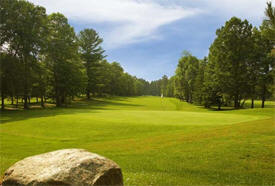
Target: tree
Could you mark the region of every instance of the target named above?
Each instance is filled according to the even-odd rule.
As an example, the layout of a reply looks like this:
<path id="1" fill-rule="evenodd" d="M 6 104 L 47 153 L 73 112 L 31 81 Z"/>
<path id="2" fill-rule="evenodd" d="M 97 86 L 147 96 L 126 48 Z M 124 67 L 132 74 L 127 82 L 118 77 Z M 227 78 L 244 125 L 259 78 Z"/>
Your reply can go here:
<path id="1" fill-rule="evenodd" d="M 199 103 L 197 104 L 202 104 L 203 98 L 203 91 L 202 91 L 204 86 L 205 76 L 205 71 L 208 61 L 209 60 L 205 57 L 203 60 L 199 60 L 199 65 L 197 75 L 195 79 L 194 86 L 194 102 Z"/>
<path id="2" fill-rule="evenodd" d="M 77 38 L 75 34 L 74 29 L 69 25 L 66 17 L 59 13 L 54 13 L 49 16 L 49 25 L 48 23 L 49 30 L 48 45 L 46 57 L 47 66 L 50 71 L 51 75 L 51 84 L 54 90 L 54 94 L 56 102 L 56 106 L 58 107 L 65 103 L 66 105 L 70 101 L 66 98 L 70 98 L 75 95 L 82 90 L 85 85 L 86 73 L 83 65 L 79 57 L 78 48 Z"/>
<path id="3" fill-rule="evenodd" d="M 169 78 L 167 88 L 167 96 L 170 97 L 174 97 L 175 95 L 175 76 L 173 76 Z"/>
<path id="4" fill-rule="evenodd" d="M 265 102 L 266 99 L 271 96 L 274 91 L 274 79 L 275 75 L 274 64 L 275 51 L 274 47 L 275 41 L 275 9 L 272 5 L 272 2 L 267 2 L 267 6 L 265 12 L 266 17 L 263 22 L 260 28 L 261 33 L 257 35 L 259 37 L 257 37 L 259 41 L 256 45 L 260 49 L 261 53 L 261 57 L 260 70 L 259 68 L 260 75 L 259 75 L 257 88 L 258 94 L 261 98 L 262 102 L 262 108 L 264 108 Z"/>
<path id="5" fill-rule="evenodd" d="M 134 78 L 129 74 L 128 73 L 124 73 L 121 78 L 122 82 L 122 87 L 123 93 L 122 91 L 122 96 L 131 96 L 135 95 L 135 84 L 134 84 L 135 82 Z"/>
<path id="6" fill-rule="evenodd" d="M 252 52 L 253 44 L 251 37 L 252 37 L 252 25 L 246 20 L 243 21 L 233 16 L 222 28 L 218 29 L 216 33 L 217 37 L 212 45 L 211 44 L 209 55 L 209 62 L 213 65 L 215 76 L 217 76 L 218 85 L 222 92 L 222 94 L 226 94 L 233 98 L 234 102 L 234 107 L 239 109 L 241 100 L 246 98 L 247 92 L 249 85 L 247 80 L 248 76 L 247 66 L 249 61 L 250 53 Z"/>
<path id="7" fill-rule="evenodd" d="M 110 84 L 111 88 L 110 93 L 113 95 L 122 95 L 123 90 L 122 87 L 123 86 L 122 83 L 123 69 L 120 65 L 120 64 L 116 62 L 112 62 L 114 63 L 111 63 L 111 67 L 110 76 L 111 74 Z"/>
<path id="8" fill-rule="evenodd" d="M 187 52 L 184 52 L 184 54 L 181 59 L 180 58 L 176 71 L 176 75 L 177 79 L 176 88 L 179 96 L 182 100 L 184 98 L 186 101 L 192 103 L 193 101 L 194 92 L 195 88 L 195 82 L 198 71 L 199 65 L 199 60 L 194 56 Z"/>
<path id="9" fill-rule="evenodd" d="M 34 66 L 36 74 L 33 74 L 32 92 L 32 96 L 34 96 L 38 98 L 36 99 L 40 98 L 41 102 L 40 103 L 42 108 L 44 108 L 45 107 L 44 102 L 45 97 L 46 93 L 48 87 L 49 71 L 46 66 L 46 64 L 44 61 L 40 61 Z"/>
<path id="10" fill-rule="evenodd" d="M 97 75 L 92 78 L 94 78 L 93 93 L 95 95 L 102 96 L 104 92 L 106 94 L 111 94 L 111 65 L 106 60 L 102 60 L 102 61 L 97 62 L 97 66 L 94 66 L 97 68 L 93 68 L 94 74 Z"/>
<path id="11" fill-rule="evenodd" d="M 165 74 L 163 77 L 162 75 L 161 84 L 161 92 L 163 96 L 167 96 L 167 92 L 168 92 L 167 88 L 168 84 L 168 78 Z"/>
<path id="12" fill-rule="evenodd" d="M 210 108 L 213 105 L 217 105 L 219 110 L 221 109 L 222 102 L 222 98 L 223 96 L 219 80 L 217 73 L 215 73 L 217 67 L 215 63 L 213 62 L 208 62 L 204 72 L 204 80 L 202 88 L 202 103 L 206 108 Z"/>
<path id="13" fill-rule="evenodd" d="M 28 108 L 28 104 L 27 100 L 30 94 L 31 88 L 31 79 L 30 75 L 31 73 L 32 67 L 36 62 L 36 57 L 43 46 L 43 42 L 46 34 L 46 20 L 47 22 L 46 10 L 42 7 L 33 5 L 33 4 L 26 1 L 22 1 L 16 0 L 12 1 L 8 0 L 0 0 L 0 15 L 1 19 L 0 34 L 1 41 L 0 42 L 1 46 L 6 45 L 9 49 L 10 53 L 17 57 L 23 67 L 23 84 L 24 108 Z"/>
<path id="14" fill-rule="evenodd" d="M 156 96 L 160 96 L 161 94 L 161 80 L 154 80 L 156 81 L 152 81 L 150 84 L 150 94 Z"/>
<path id="15" fill-rule="evenodd" d="M 103 39 L 99 37 L 98 33 L 95 30 L 91 29 L 84 29 L 84 30 L 80 32 L 78 36 L 78 40 L 80 48 L 81 57 L 84 62 L 86 69 L 88 80 L 86 91 L 86 94 L 88 99 L 90 98 L 90 94 L 91 92 L 95 92 L 96 86 L 96 79 L 98 67 L 100 66 L 99 61 L 103 59 L 104 57 L 103 55 L 104 51 L 100 45 L 102 44 L 103 40 Z"/>
<path id="16" fill-rule="evenodd" d="M 257 88 L 258 92 L 258 94 L 260 97 L 262 101 L 262 103 L 261 107 L 264 108 L 266 99 L 272 95 L 272 87 L 274 80 L 274 76 L 270 67 L 271 67 L 271 65 L 274 60 L 275 59 L 269 56 L 263 62 L 262 60 L 263 64 L 261 66 L 260 74 L 259 79 L 259 83 Z"/>
<path id="17" fill-rule="evenodd" d="M 17 68 L 13 68 L 17 65 L 15 63 L 17 62 L 15 57 L 12 56 L 7 53 L 3 52 L 1 52 L 0 55 L 0 81 L 1 99 L 1 109 L 4 110 L 5 106 L 5 98 L 9 96 L 7 95 L 13 95 L 15 91 L 14 92 L 15 85 L 16 87 L 16 82 L 13 75 L 15 74 L 15 69 Z"/>
<path id="18" fill-rule="evenodd" d="M 254 36 L 257 38 L 257 42 L 255 42 L 255 49 L 258 50 L 253 53 L 258 54 L 255 59 L 259 61 L 259 65 L 258 70 L 259 73 L 257 78 L 257 82 L 256 91 L 260 97 L 262 101 L 262 108 L 264 108 L 265 100 L 271 96 L 272 94 L 272 89 L 274 78 L 274 57 L 270 52 L 273 47 L 273 42 L 269 39 L 267 35 L 264 34 L 263 30 L 260 31 L 262 32 L 257 32 L 257 35 Z M 263 27 L 260 28 L 263 29 Z"/>
<path id="19" fill-rule="evenodd" d="M 254 99 L 256 99 L 257 95 L 259 95 L 259 90 L 261 93 L 261 97 L 263 101 L 267 95 L 268 91 L 265 87 L 269 87 L 269 84 L 272 84 L 272 80 L 271 75 L 272 63 L 271 65 L 272 60 L 270 55 L 270 51 L 272 48 L 272 43 L 262 31 L 257 29 L 258 28 L 254 28 L 252 37 L 253 43 L 253 51 L 251 52 L 247 67 L 248 73 L 248 78 L 247 80 L 249 84 L 248 93 L 250 95 L 248 95 L 251 99 L 251 108 L 254 108 Z M 258 89 L 258 93 L 257 92 Z"/>
<path id="20" fill-rule="evenodd" d="M 265 27 L 264 33 L 266 37 L 267 36 L 272 42 L 275 42 L 275 9 L 272 5 L 272 2 L 267 2 L 267 6 L 265 10 L 265 13 L 266 17 L 263 22 L 263 27 Z"/>

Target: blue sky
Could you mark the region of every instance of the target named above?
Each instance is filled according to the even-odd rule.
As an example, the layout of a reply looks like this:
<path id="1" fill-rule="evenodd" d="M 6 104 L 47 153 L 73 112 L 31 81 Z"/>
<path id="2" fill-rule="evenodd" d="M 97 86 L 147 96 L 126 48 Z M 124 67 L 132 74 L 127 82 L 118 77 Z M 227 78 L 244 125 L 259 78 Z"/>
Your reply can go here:
<path id="1" fill-rule="evenodd" d="M 199 58 L 202 58 L 208 54 L 208 49 L 215 37 L 215 33 L 216 29 L 224 25 L 225 21 L 235 16 L 246 19 L 255 26 L 259 26 L 264 18 L 264 11 L 267 0 L 46 0 L 30 0 L 35 4 L 42 5 L 47 9 L 47 13 L 58 12 L 63 13 L 77 32 L 85 28 L 94 28 L 104 40 L 103 47 L 106 51 L 107 59 L 110 62 L 116 61 L 120 63 L 125 71 L 140 78 L 148 80 L 155 80 L 160 78 L 165 74 L 169 76 L 173 75 L 183 50 L 187 50 Z M 272 0 L 274 5 L 275 0 Z"/>

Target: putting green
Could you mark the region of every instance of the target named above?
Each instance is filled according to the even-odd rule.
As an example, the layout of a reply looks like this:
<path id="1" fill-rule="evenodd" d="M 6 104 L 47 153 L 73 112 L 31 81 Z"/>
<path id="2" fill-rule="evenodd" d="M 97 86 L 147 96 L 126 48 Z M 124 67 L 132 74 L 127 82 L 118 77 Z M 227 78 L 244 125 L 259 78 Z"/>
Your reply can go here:
<path id="1" fill-rule="evenodd" d="M 259 108 L 251 109 L 215 111 L 209 110 L 180 101 L 174 98 L 163 98 L 147 96 L 130 98 L 122 97 L 96 99 L 91 101 L 78 100 L 69 108 L 54 108 L 42 110 L 16 111 L 1 112 L 0 136 L 1 168 L 1 174 L 13 163 L 27 156 L 64 148 L 84 148 L 90 151 L 103 155 L 116 161 L 122 168 L 126 185 L 191 185 L 223 184 L 270 185 L 275 184 L 274 173 L 275 152 L 274 145 L 275 139 L 274 102 L 267 102 L 267 108 L 263 109 Z M 256 102 L 258 108 L 260 103 Z"/>

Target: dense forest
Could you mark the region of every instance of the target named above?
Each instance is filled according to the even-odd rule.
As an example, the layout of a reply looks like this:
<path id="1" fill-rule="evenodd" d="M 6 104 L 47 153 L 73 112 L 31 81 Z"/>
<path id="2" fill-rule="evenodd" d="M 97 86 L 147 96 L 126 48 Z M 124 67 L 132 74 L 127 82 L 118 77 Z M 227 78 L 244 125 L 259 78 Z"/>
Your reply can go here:
<path id="1" fill-rule="evenodd" d="M 159 80 L 149 82 L 126 73 L 118 62 L 108 62 L 102 44 L 103 40 L 94 29 L 88 28 L 81 31 L 77 34 L 69 23 L 66 17 L 60 13 L 46 14 L 46 9 L 23 0 L 0 0 L 0 74 L 1 108 L 5 109 L 5 99 L 9 99 L 13 105 L 18 106 L 19 102 L 23 101 L 25 109 L 29 108 L 29 104 L 32 97 L 36 97 L 42 108 L 47 100 L 54 101 L 57 107 L 69 104 L 75 97 L 84 95 L 89 99 L 93 97 L 110 95 L 121 96 L 160 95 L 179 98 L 188 102 L 204 105 L 205 107 L 218 106 L 219 110 L 223 106 L 233 106 L 239 109 L 248 98 L 252 100 L 252 109 L 254 99 L 262 99 L 262 108 L 266 99 L 274 98 L 274 56 L 275 28 L 275 11 L 271 3 L 267 3 L 266 18 L 259 28 L 253 27 L 248 21 L 233 17 L 216 31 L 216 38 L 210 47 L 209 55 L 202 60 L 185 51 L 179 60 L 175 75 L 169 78 L 165 75 Z"/>

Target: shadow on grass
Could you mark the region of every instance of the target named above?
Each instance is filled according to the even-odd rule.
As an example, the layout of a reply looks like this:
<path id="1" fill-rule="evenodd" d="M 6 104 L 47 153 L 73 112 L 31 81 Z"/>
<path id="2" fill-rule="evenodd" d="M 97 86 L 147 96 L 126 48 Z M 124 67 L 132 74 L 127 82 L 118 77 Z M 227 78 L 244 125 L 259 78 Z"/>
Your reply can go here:
<path id="1" fill-rule="evenodd" d="M 275 109 L 275 104 L 270 102 L 270 101 L 265 104 L 264 108 L 261 107 L 261 103 L 255 103 L 254 105 L 254 109 L 253 107 L 252 109 L 250 104 L 246 104 L 243 106 L 239 108 L 235 108 L 232 106 L 223 106 L 219 109 L 218 110 L 218 106 L 214 106 L 208 107 L 208 108 L 198 104 L 194 103 L 193 104 L 195 106 L 198 108 L 203 109 L 209 111 L 219 111 L 223 112 L 225 111 L 242 110 L 258 109 L 262 109 L 271 108 Z M 193 105 L 191 103 L 187 103 L 189 104 Z"/>
<path id="2" fill-rule="evenodd" d="M 209 111 L 228 111 L 237 110 L 235 108 L 231 108 L 231 107 L 228 108 L 224 107 L 226 108 L 222 108 L 219 110 L 218 108 L 214 108 L 213 107 L 209 108 L 203 108 Z"/>
<path id="3" fill-rule="evenodd" d="M 30 104 L 31 108 L 32 109 L 25 110 L 21 109 L 13 110 L 8 110 L 0 111 L 0 124 L 4 124 L 10 122 L 18 121 L 27 119 L 45 117 L 53 116 L 70 114 L 85 113 L 98 113 L 100 109 L 101 110 L 115 110 L 119 108 L 116 108 L 120 106 L 125 107 L 139 107 L 143 105 L 140 105 L 127 103 L 123 103 L 115 102 L 116 101 L 127 101 L 127 97 L 123 98 L 117 97 L 113 97 L 115 98 L 93 99 L 88 100 L 86 99 L 81 99 L 74 102 L 70 105 L 62 107 L 56 108 L 55 106 L 51 105 L 51 107 L 44 108 L 36 107 L 39 104 Z"/>
<path id="4" fill-rule="evenodd" d="M 237 108 L 237 109 L 233 107 L 223 107 L 219 110 L 219 109 L 214 107 L 208 108 L 203 108 L 209 111 L 215 111 L 219 112 L 220 111 L 222 112 L 226 111 L 241 110 L 257 109 L 273 108 L 275 108 L 273 105 L 267 105 L 263 108 L 259 107 L 249 108 L 251 107 L 245 107 Z"/>

